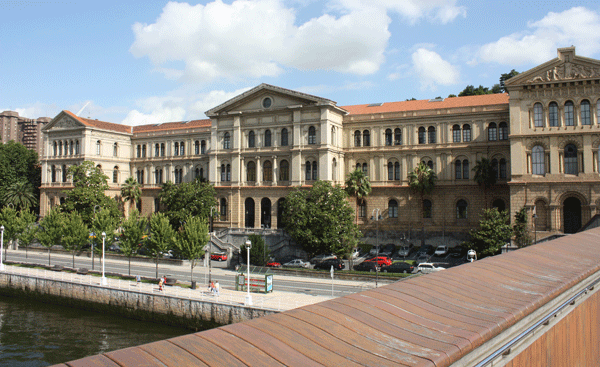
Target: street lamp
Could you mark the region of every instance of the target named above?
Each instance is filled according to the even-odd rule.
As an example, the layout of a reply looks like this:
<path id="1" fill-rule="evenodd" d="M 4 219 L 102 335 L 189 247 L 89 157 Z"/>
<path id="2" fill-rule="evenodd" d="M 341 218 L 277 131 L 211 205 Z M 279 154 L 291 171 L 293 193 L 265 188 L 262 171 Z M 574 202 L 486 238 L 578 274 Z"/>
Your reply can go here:
<path id="1" fill-rule="evenodd" d="M 108 285 L 107 284 L 107 280 L 105 276 L 105 243 L 106 233 L 104 232 L 102 232 L 102 273 L 101 284 L 104 286 Z"/>
<path id="2" fill-rule="evenodd" d="M 467 257 L 468 261 L 472 262 L 477 259 L 476 251 L 471 249 L 469 251 L 468 249 Z"/>
<path id="3" fill-rule="evenodd" d="M 94 236 L 91 242 L 92 261 L 92 271 L 94 268 L 94 248 L 95 240 L 97 237 L 95 233 L 94 232 Z M 96 216 L 96 208 L 100 208 L 100 205 L 95 205 L 93 211 L 94 209 L 94 219 Z"/>
<path id="4" fill-rule="evenodd" d="M 250 250 L 252 246 L 252 244 L 250 240 L 246 240 L 245 245 L 246 245 L 247 253 L 247 291 L 246 302 L 246 306 L 252 306 L 252 298 L 250 292 Z"/>
<path id="5" fill-rule="evenodd" d="M 211 273 L 212 263 L 211 259 L 212 253 L 212 237 L 214 229 L 213 222 L 213 211 L 217 208 L 213 206 L 212 208 L 211 206 L 210 221 L 210 230 L 209 251 L 208 257 L 209 273 L 209 278 L 208 283 L 210 286 L 211 282 Z"/>
<path id="6" fill-rule="evenodd" d="M 379 258 L 378 260 L 379 254 L 379 219 L 381 219 L 380 213 L 380 209 L 379 208 L 375 208 L 372 212 L 371 220 L 375 220 L 376 222 L 376 231 L 377 229 L 376 236 L 376 262 L 375 260 L 376 266 L 376 288 L 378 287 L 378 283 L 379 263 Z"/>
<path id="7" fill-rule="evenodd" d="M 5 228 L 3 225 L 1 226 L 0 227 L 0 271 L 4 271 L 4 265 L 2 261 L 3 242 L 3 236 Z"/>

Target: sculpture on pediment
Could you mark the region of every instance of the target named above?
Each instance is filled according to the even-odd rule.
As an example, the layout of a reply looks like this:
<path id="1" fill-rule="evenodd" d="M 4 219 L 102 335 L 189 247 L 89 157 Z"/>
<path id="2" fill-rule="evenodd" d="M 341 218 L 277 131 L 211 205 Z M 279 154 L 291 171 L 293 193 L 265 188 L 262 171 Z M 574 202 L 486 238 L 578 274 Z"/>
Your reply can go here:
<path id="1" fill-rule="evenodd" d="M 73 120 L 69 118 L 64 118 L 59 121 L 52 127 L 57 128 L 72 128 L 77 127 L 80 125 L 78 123 Z"/>
<path id="2" fill-rule="evenodd" d="M 571 63 L 568 61 L 560 65 L 556 66 L 552 69 L 548 70 L 542 75 L 538 75 L 527 81 L 527 83 L 534 83 L 558 81 L 577 79 L 585 79 L 600 76 L 600 68 Z"/>

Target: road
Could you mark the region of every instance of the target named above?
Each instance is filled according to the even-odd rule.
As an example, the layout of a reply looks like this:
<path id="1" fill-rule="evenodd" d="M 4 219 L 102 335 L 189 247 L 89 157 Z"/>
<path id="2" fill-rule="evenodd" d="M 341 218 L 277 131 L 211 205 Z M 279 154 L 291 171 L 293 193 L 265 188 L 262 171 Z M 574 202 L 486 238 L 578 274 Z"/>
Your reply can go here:
<path id="1" fill-rule="evenodd" d="M 323 295 L 328 296 L 332 295 L 332 279 L 312 278 L 288 276 L 276 274 L 274 278 L 274 290 L 279 290 L 314 295 Z M 334 279 L 333 295 L 337 297 L 355 293 L 375 287 L 374 281 L 367 281 L 363 282 Z M 212 281 L 219 281 L 220 286 L 231 289 L 235 289 L 235 271 L 224 268 L 226 264 L 222 262 L 213 261 L 211 275 Z M 24 250 L 9 250 L 7 254 L 7 260 L 36 264 L 48 264 L 48 252 L 33 251 L 29 249 L 27 258 Z M 182 281 L 190 282 L 190 267 L 186 265 L 171 265 L 159 264 L 158 269 L 159 276 L 168 275 Z M 132 261 L 130 274 L 144 277 L 155 278 L 156 274 L 156 265 L 153 263 Z M 106 258 L 105 272 L 110 273 L 129 274 L 127 259 Z M 68 267 L 73 267 L 72 255 L 52 252 L 50 256 L 52 265 L 60 265 Z M 200 264 L 193 270 L 193 279 L 201 286 L 208 284 L 208 269 Z M 75 268 L 85 268 L 92 269 L 92 260 L 86 255 L 75 256 Z M 99 257 L 95 257 L 94 270 L 101 270 Z"/>

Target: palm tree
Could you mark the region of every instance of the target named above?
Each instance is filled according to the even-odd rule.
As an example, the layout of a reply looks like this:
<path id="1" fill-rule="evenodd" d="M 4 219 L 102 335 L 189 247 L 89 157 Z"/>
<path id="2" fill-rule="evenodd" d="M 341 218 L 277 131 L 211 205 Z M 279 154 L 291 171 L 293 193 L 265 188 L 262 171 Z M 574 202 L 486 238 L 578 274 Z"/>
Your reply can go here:
<path id="1" fill-rule="evenodd" d="M 348 175 L 346 182 L 346 191 L 349 196 L 355 196 L 357 201 L 356 222 L 358 225 L 358 209 L 361 203 L 362 204 L 364 199 L 370 194 L 372 190 L 371 185 L 369 179 L 363 171 L 359 169 L 357 169 Z"/>
<path id="2" fill-rule="evenodd" d="M 488 208 L 487 196 L 487 192 L 490 187 L 496 184 L 497 178 L 494 169 L 490 160 L 486 158 L 483 158 L 479 161 L 477 161 L 475 166 L 472 170 L 474 171 L 474 180 L 484 189 L 485 203 L 485 207 Z"/>
<path id="3" fill-rule="evenodd" d="M 16 210 L 27 208 L 34 207 L 37 201 L 33 191 L 33 186 L 29 182 L 25 181 L 17 181 L 8 187 L 2 199 L 3 199 L 4 205 L 12 204 Z"/>
<path id="4" fill-rule="evenodd" d="M 425 231 L 424 212 L 423 204 L 425 195 L 431 193 L 435 185 L 435 182 L 437 178 L 435 172 L 425 163 L 421 162 L 408 176 L 409 180 L 409 187 L 420 195 L 420 200 L 422 224 L 422 238 L 421 245 L 424 245 Z"/>
<path id="5" fill-rule="evenodd" d="M 123 185 L 121 189 L 121 193 L 123 198 L 126 202 L 128 201 L 131 203 L 130 208 L 135 207 L 141 196 L 141 185 L 134 178 L 130 176 Z"/>

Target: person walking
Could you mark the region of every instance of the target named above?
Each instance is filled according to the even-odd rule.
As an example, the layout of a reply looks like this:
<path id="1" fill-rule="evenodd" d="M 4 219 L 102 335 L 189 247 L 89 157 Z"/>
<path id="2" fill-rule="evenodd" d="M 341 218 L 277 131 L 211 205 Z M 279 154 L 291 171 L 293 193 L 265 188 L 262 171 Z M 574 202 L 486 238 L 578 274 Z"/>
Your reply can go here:
<path id="1" fill-rule="evenodd" d="M 215 285 L 215 294 L 218 298 L 219 295 L 220 287 L 218 280 Z"/>
<path id="2" fill-rule="evenodd" d="M 214 296 L 215 290 L 215 285 L 213 281 L 211 281 L 210 284 L 209 289 L 213 294 Z"/>
<path id="3" fill-rule="evenodd" d="M 158 282 L 159 287 L 159 291 L 162 291 L 163 289 L 164 279 L 162 276 L 159 280 L 159 284 Z"/>

